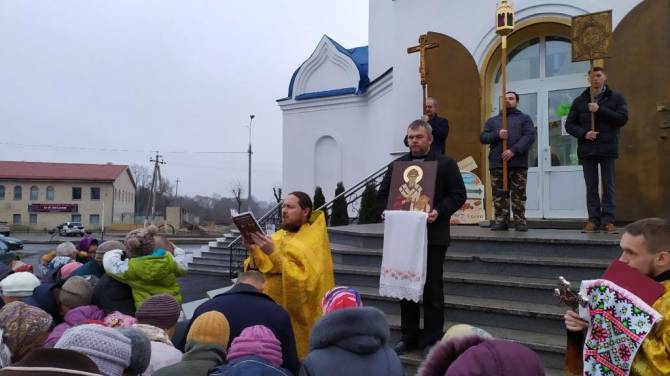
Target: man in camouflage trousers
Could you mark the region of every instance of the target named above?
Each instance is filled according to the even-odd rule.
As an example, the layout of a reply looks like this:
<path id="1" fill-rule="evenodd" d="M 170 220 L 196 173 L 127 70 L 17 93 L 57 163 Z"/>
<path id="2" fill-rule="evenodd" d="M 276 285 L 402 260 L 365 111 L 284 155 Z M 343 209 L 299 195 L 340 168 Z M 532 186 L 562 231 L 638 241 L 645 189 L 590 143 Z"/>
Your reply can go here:
<path id="1" fill-rule="evenodd" d="M 510 91 L 505 95 L 505 104 L 507 108 L 507 130 L 502 129 L 502 115 L 499 114 L 488 119 L 480 136 L 481 143 L 490 145 L 489 164 L 495 211 L 495 223 L 491 226 L 491 230 L 498 231 L 509 230 L 510 195 L 515 228 L 518 231 L 528 231 L 525 215 L 526 190 L 528 163 L 528 151 L 535 138 L 535 128 L 530 117 L 517 109 L 519 98 L 517 93 Z M 502 166 L 504 160 L 508 162 L 508 192 L 503 191 L 503 179 Z M 502 151 L 502 142 L 505 138 L 508 142 L 508 150 Z"/>

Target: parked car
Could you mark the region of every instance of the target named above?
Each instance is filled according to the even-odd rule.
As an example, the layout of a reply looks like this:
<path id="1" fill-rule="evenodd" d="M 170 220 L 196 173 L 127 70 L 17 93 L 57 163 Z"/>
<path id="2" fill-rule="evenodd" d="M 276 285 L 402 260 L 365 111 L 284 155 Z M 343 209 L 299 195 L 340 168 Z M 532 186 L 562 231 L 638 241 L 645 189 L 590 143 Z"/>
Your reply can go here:
<path id="1" fill-rule="evenodd" d="M 24 248 L 22 240 L 15 238 L 10 237 L 0 234 L 0 243 L 4 243 L 8 248 L 10 250 L 20 250 Z"/>
<path id="2" fill-rule="evenodd" d="M 19 259 L 18 255 L 14 252 L 9 250 L 8 246 L 4 243 L 0 241 L 0 262 L 1 262 L 9 266 L 12 261 L 17 260 Z"/>
<path id="3" fill-rule="evenodd" d="M 79 222 L 66 222 L 56 227 L 58 231 L 61 236 L 71 236 L 75 235 L 84 236 L 85 232 L 84 226 Z"/>
<path id="4" fill-rule="evenodd" d="M 9 236 L 11 228 L 10 227 L 8 224 L 8 222 L 0 221 L 0 234 L 4 235 L 5 236 Z"/>

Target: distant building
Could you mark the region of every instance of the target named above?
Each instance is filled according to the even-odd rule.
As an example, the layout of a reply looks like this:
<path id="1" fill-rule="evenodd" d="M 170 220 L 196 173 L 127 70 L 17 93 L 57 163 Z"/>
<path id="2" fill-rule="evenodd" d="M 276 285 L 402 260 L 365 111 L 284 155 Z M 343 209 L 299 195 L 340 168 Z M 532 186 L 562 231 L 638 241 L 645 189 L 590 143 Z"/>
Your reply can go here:
<path id="1" fill-rule="evenodd" d="M 24 162 L 0 161 L 0 221 L 7 221 L 14 230 L 28 229 L 33 230 L 52 229 L 66 221 L 81 222 L 87 229 L 94 230 L 99 229 L 104 221 L 105 225 L 120 223 L 133 223 L 134 216 L 136 184 L 127 165 Z"/>

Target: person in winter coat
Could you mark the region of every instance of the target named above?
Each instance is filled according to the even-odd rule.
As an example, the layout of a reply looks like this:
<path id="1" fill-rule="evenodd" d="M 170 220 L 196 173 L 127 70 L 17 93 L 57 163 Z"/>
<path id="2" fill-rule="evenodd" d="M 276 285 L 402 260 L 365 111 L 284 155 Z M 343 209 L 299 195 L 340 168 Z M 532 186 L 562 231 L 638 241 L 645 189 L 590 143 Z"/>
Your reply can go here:
<path id="1" fill-rule="evenodd" d="M 270 329 L 261 325 L 257 325 L 243 329 L 239 337 L 235 338 L 231 344 L 228 356 L 228 364 L 225 364 L 211 371 L 210 376 L 289 376 L 293 375 L 290 371 L 280 366 L 282 363 L 282 355 L 281 344 Z"/>
<path id="2" fill-rule="evenodd" d="M 117 311 L 127 315 L 134 316 L 136 311 L 131 288 L 126 283 L 120 282 L 115 279 L 108 274 L 104 274 L 95 285 L 93 294 L 92 303 L 108 313 Z"/>
<path id="3" fill-rule="evenodd" d="M 87 356 L 76 351 L 63 349 L 43 348 L 39 348 L 32 351 L 28 354 L 20 361 L 11 366 L 3 368 L 0 372 L 0 376 L 67 376 L 71 375 L 84 376 L 101 376 L 100 371 L 96 364 Z"/>
<path id="4" fill-rule="evenodd" d="M 288 312 L 263 292 L 265 280 L 263 274 L 257 271 L 248 271 L 239 273 L 237 283 L 228 291 L 200 305 L 195 311 L 191 320 L 191 324 L 202 314 L 209 311 L 218 311 L 225 315 L 230 325 L 230 338 L 237 338 L 245 328 L 256 325 L 263 325 L 271 329 L 281 343 L 283 361 L 282 366 L 297 375 L 300 367 L 293 330 Z"/>
<path id="5" fill-rule="evenodd" d="M 122 242 L 114 240 L 104 241 L 99 247 L 96 247 L 95 251 L 90 260 L 71 274 L 73 276 L 95 275 L 96 277 L 101 278 L 105 273 L 102 263 L 104 254 L 109 251 L 116 249 L 124 250 L 125 248 Z"/>
<path id="6" fill-rule="evenodd" d="M 17 272 L 9 275 L 0 281 L 0 290 L 4 304 L 7 304 L 13 301 L 22 301 L 31 296 L 32 296 L 34 289 L 40 285 L 39 279 L 29 272 Z"/>
<path id="7" fill-rule="evenodd" d="M 179 285 L 176 278 L 187 273 L 187 263 L 185 259 L 185 252 L 179 248 L 174 248 L 174 254 L 167 250 L 155 247 L 155 237 L 159 231 L 155 225 L 147 228 L 134 230 L 128 233 L 125 244 L 131 259 L 123 259 L 124 251 L 120 249 L 107 252 L 103 258 L 103 266 L 106 272 L 118 280 L 127 284 L 131 287 L 136 309 L 150 296 L 164 293 L 172 295 L 178 302 L 182 302 Z"/>
<path id="8" fill-rule="evenodd" d="M 527 347 L 519 343 L 497 339 L 488 339 L 475 335 L 468 336 L 457 336 L 445 341 L 438 342 L 431 350 L 419 369 L 417 376 L 474 376 L 480 375 L 495 376 L 541 376 L 545 375 L 544 367 L 538 355 Z"/>
<path id="9" fill-rule="evenodd" d="M 502 114 L 489 118 L 486 122 L 480 137 L 482 144 L 490 144 L 489 165 L 494 200 L 495 216 L 496 222 L 490 228 L 495 231 L 508 230 L 509 226 L 509 210 L 511 197 L 515 229 L 524 232 L 528 230 L 525 215 L 526 190 L 528 166 L 528 152 L 534 141 L 536 132 L 531 117 L 517 109 L 519 101 L 519 95 L 512 91 L 508 91 L 505 96 L 505 105 L 507 109 L 507 129 L 502 129 Z M 505 160 L 508 164 L 509 191 L 503 191 L 503 164 Z M 508 141 L 507 150 L 502 150 L 503 139 Z"/>
<path id="10" fill-rule="evenodd" d="M 157 376 L 181 376 L 186 375 L 203 376 L 207 376 L 209 370 L 223 364 L 226 360 L 226 350 L 229 341 L 230 329 L 228 321 L 224 315 L 215 311 L 210 311 L 198 317 L 194 322 L 187 336 L 186 350 L 180 362 L 173 365 L 159 369 L 154 375 Z"/>
<path id="11" fill-rule="evenodd" d="M 149 298 L 137 309 L 136 316 L 139 323 L 132 327 L 138 329 L 148 337 L 151 342 L 151 358 L 149 366 L 142 375 L 147 376 L 153 375 L 157 370 L 177 363 L 182 360 L 182 352 L 175 348 L 170 339 L 174 333 L 175 326 L 180 314 L 180 305 L 171 295 L 165 294 L 160 294 Z"/>
<path id="12" fill-rule="evenodd" d="M 51 316 L 46 312 L 40 309 L 19 301 L 15 301 L 8 304 L 0 310 L 0 368 L 13 364 L 19 361 L 32 350 L 40 346 L 49 333 L 53 320 Z"/>
<path id="13" fill-rule="evenodd" d="M 75 326 L 91 323 L 101 323 L 105 316 L 104 312 L 96 306 L 90 304 L 93 288 L 83 277 L 76 276 L 67 280 L 64 284 L 59 295 L 60 307 L 64 318 L 64 322 L 57 325 L 48 337 L 44 344 L 45 347 L 53 347 L 66 331 Z"/>
<path id="14" fill-rule="evenodd" d="M 606 84 L 607 77 L 605 71 L 602 67 L 593 67 L 589 72 L 589 79 L 590 87 L 574 100 L 567 118 L 565 128 L 568 133 L 577 139 L 578 145 L 577 154 L 583 169 L 586 191 L 586 200 L 589 219 L 582 232 L 587 233 L 597 232 L 601 229 L 608 233 L 618 233 L 614 224 L 616 207 L 614 186 L 615 162 L 619 155 L 618 150 L 620 128 L 628 122 L 628 111 L 626 102 L 622 94 L 612 91 Z M 595 129 L 591 131 L 591 119 L 593 115 L 595 122 Z M 602 181 L 602 200 L 599 193 L 599 181 Z"/>
<path id="15" fill-rule="evenodd" d="M 336 287 L 325 295 L 322 304 L 324 315 L 322 319 L 317 322 L 311 334 L 310 341 L 310 352 L 303 362 L 300 375 L 306 376 L 353 375 L 376 376 L 404 376 L 404 369 L 398 355 L 387 344 L 389 337 L 389 327 L 383 312 L 373 307 L 363 307 L 359 293 L 355 290 L 347 287 Z"/>

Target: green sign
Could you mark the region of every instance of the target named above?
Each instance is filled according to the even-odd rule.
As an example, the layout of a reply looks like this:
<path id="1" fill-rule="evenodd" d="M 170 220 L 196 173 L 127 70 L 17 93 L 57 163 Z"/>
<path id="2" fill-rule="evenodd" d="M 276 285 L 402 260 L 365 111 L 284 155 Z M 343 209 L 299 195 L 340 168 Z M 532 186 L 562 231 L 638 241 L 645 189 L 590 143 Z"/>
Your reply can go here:
<path id="1" fill-rule="evenodd" d="M 559 104 L 556 109 L 556 113 L 558 117 L 567 116 L 569 113 L 571 106 L 571 104 L 567 103 L 561 103 L 563 104 Z"/>

